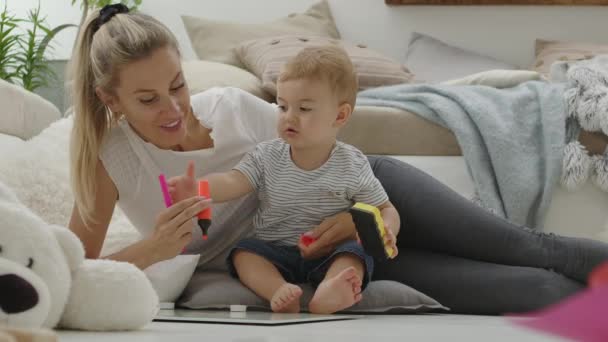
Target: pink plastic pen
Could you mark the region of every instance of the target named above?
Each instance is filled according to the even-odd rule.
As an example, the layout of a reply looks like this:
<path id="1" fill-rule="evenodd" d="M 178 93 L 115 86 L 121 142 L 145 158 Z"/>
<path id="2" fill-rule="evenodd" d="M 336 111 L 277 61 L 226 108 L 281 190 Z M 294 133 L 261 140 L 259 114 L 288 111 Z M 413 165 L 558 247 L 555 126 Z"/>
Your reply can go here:
<path id="1" fill-rule="evenodd" d="M 161 190 L 163 194 L 164 201 L 167 208 L 171 206 L 172 202 L 165 176 L 165 175 L 161 173 L 158 178 L 160 183 Z"/>
<path id="2" fill-rule="evenodd" d="M 172 200 L 169 191 L 165 176 L 165 175 L 161 173 L 158 178 L 163 196 L 164 201 L 167 208 L 171 206 L 172 204 Z M 185 246 L 182 250 L 182 254 L 185 250 Z"/>

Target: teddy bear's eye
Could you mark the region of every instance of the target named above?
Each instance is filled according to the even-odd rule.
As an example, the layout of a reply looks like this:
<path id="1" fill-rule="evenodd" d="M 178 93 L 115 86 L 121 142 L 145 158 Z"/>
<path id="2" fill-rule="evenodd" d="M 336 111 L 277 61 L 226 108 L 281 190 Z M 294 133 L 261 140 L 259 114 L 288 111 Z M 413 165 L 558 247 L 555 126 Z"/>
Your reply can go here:
<path id="1" fill-rule="evenodd" d="M 34 262 L 33 258 L 29 258 L 27 267 L 31 269 L 33 266 Z"/>

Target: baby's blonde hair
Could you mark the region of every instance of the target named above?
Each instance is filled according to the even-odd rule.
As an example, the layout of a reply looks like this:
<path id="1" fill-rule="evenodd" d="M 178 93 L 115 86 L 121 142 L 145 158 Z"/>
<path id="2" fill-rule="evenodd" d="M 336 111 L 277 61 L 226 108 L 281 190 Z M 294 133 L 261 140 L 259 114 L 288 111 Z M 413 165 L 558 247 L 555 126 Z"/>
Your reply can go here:
<path id="1" fill-rule="evenodd" d="M 152 17 L 137 12 L 119 13 L 100 26 L 98 22 L 99 11 L 95 11 L 87 19 L 83 26 L 69 66 L 69 74 L 72 81 L 72 92 L 74 119 L 70 148 L 70 166 L 72 187 L 79 214 L 85 223 L 94 222 L 95 199 L 97 190 L 96 179 L 96 168 L 103 140 L 113 123 L 118 117 L 118 113 L 112 113 L 97 96 L 95 88 L 99 87 L 109 94 L 114 94 L 113 89 L 118 83 L 118 72 L 126 65 L 150 56 L 159 48 L 172 47 L 179 53 L 177 40 L 167 27 Z"/>
<path id="2" fill-rule="evenodd" d="M 354 109 L 358 87 L 358 83 L 357 76 L 350 58 L 342 48 L 334 45 L 328 45 L 326 46 L 316 46 L 305 48 L 285 64 L 277 81 L 282 82 L 292 80 L 304 79 L 319 80 L 328 82 L 335 96 L 337 96 L 340 103 L 348 103 Z"/>

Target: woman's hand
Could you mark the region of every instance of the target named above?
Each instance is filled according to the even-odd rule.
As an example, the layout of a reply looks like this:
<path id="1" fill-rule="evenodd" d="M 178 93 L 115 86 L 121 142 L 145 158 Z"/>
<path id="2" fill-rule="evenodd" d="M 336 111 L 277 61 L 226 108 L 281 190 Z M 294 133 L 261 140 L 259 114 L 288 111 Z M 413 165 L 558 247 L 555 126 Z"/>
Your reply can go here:
<path id="1" fill-rule="evenodd" d="M 152 254 L 157 262 L 173 258 L 182 252 L 184 247 L 191 242 L 195 225 L 193 219 L 200 211 L 205 209 L 210 206 L 212 200 L 203 198 L 198 196 L 194 196 L 176 203 L 160 212 L 156 220 L 156 224 L 152 235 L 147 239 L 152 250 Z"/>
<path id="2" fill-rule="evenodd" d="M 300 242 L 298 246 L 300 250 L 302 257 L 306 259 L 316 259 L 328 255 L 341 243 L 348 240 L 356 239 L 357 236 L 355 226 L 350 213 L 343 212 L 325 219 L 320 225 L 305 234 L 317 240 L 307 246 Z"/>

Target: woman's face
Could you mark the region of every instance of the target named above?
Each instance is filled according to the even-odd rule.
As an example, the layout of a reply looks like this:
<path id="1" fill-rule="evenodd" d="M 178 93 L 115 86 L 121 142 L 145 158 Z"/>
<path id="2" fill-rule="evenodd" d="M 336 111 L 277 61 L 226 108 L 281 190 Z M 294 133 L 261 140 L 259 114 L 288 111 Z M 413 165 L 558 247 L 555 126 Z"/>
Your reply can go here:
<path id="1" fill-rule="evenodd" d="M 122 114 L 133 128 L 144 140 L 164 149 L 178 148 L 186 136 L 186 116 L 190 109 L 190 98 L 188 88 L 182 73 L 180 57 L 175 48 L 167 47 L 156 50 L 151 56 L 124 66 L 119 72 L 119 84 L 114 90 L 114 94 L 108 94 L 98 89 L 98 95 L 102 100 L 113 112 Z"/>

